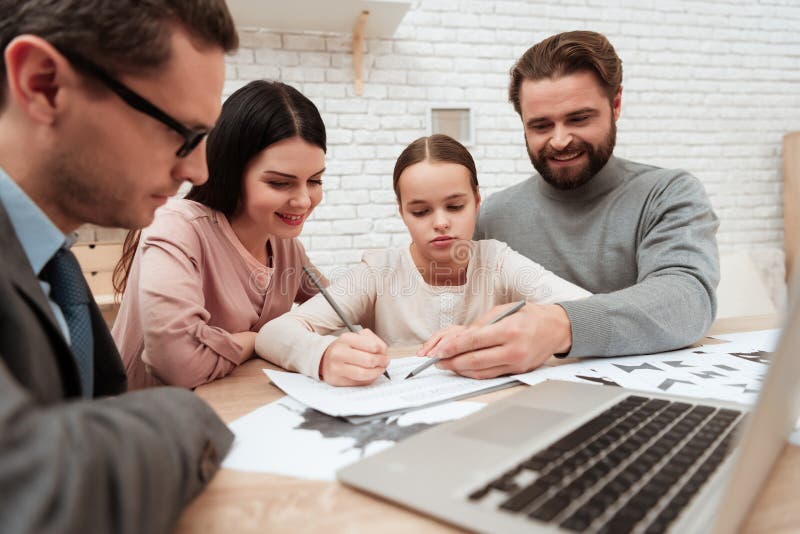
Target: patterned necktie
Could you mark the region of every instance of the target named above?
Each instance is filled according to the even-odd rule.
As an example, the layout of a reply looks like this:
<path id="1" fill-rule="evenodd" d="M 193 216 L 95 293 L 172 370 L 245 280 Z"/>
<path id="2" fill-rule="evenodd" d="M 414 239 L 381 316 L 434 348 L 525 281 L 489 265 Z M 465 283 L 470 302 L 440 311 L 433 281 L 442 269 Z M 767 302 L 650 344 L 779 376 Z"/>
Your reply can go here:
<path id="1" fill-rule="evenodd" d="M 66 320 L 70 335 L 72 351 L 78 367 L 83 394 L 84 398 L 91 398 L 93 394 L 93 376 L 94 372 L 93 357 L 93 336 L 89 306 L 90 292 L 81 271 L 79 263 L 72 252 L 62 247 L 45 266 L 42 271 L 41 278 L 49 283 L 51 287 L 50 297 L 60 308 Z"/>

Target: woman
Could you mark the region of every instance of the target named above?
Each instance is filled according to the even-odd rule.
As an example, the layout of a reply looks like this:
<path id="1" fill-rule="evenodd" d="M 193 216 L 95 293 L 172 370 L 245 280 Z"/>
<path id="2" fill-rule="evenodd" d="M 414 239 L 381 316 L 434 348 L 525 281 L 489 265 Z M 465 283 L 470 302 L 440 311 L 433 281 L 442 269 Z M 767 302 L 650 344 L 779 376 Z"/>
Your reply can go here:
<path id="1" fill-rule="evenodd" d="M 139 235 L 129 235 L 115 273 L 116 290 L 124 295 L 112 333 L 122 356 L 131 389 L 167 384 L 192 388 L 224 376 L 252 355 L 256 334 L 263 324 L 289 310 L 293 302 L 303 302 L 317 292 L 300 267 L 310 263 L 298 238 L 304 223 L 322 197 L 322 175 L 325 169 L 326 135 L 324 124 L 315 105 L 295 89 L 279 82 L 254 81 L 234 93 L 223 105 L 221 115 L 207 142 L 208 182 L 192 188 L 184 199 L 172 199 L 157 211 L 154 223 Z"/>

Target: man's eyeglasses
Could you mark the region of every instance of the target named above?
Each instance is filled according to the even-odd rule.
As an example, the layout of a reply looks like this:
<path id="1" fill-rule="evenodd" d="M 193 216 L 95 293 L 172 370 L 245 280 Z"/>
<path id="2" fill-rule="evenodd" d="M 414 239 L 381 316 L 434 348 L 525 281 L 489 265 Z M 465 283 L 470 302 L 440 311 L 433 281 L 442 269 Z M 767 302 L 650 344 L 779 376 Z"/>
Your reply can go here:
<path id="1" fill-rule="evenodd" d="M 105 84 L 109 89 L 115 93 L 127 104 L 133 108 L 157 120 L 176 132 L 185 140 L 176 153 L 181 159 L 191 153 L 208 133 L 209 129 L 190 129 L 135 92 L 114 78 L 102 68 L 80 55 L 70 52 L 66 52 L 59 50 L 76 68 L 89 74 Z"/>

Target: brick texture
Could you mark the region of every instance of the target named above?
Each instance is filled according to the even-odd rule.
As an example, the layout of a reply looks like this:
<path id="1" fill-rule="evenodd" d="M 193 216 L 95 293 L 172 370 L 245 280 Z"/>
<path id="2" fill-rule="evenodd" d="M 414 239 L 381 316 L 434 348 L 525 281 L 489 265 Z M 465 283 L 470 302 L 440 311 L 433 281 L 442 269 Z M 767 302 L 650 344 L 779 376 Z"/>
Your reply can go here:
<path id="1" fill-rule="evenodd" d="M 475 124 L 475 145 L 469 147 L 476 159 L 483 196 L 525 179 L 532 169 L 522 144 L 521 125 L 511 106 L 505 102 L 508 69 L 525 49 L 547 36 L 564 30 L 589 29 L 606 33 L 624 62 L 623 100 L 616 155 L 661 166 L 687 169 L 702 181 L 721 220 L 719 241 L 722 251 L 737 248 L 756 250 L 755 257 L 771 279 L 781 280 L 782 216 L 781 138 L 784 133 L 800 128 L 800 7 L 795 1 L 749 2 L 742 0 L 611 2 L 596 0 L 569 0 L 554 4 L 529 1 L 423 0 L 415 1 L 392 39 L 367 39 L 364 49 L 364 96 L 354 96 L 350 35 L 243 31 L 243 49 L 229 60 L 226 93 L 257 77 L 273 77 L 299 88 L 317 104 L 331 133 L 325 198 L 302 234 L 311 259 L 327 272 L 357 260 L 364 249 L 409 242 L 394 205 L 390 178 L 395 158 L 409 141 L 426 134 L 428 106 L 433 102 L 471 107 Z"/>

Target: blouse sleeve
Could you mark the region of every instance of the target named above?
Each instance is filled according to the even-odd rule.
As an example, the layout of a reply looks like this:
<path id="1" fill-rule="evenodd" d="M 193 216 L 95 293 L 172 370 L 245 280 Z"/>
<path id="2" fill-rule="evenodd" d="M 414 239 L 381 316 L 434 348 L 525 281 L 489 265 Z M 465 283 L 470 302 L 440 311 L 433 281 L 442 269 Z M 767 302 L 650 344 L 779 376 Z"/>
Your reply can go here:
<path id="1" fill-rule="evenodd" d="M 211 314 L 206 308 L 202 280 L 203 263 L 201 241 L 194 228 L 190 227 L 179 215 L 164 214 L 158 224 L 147 232 L 140 250 L 139 312 L 142 325 L 145 351 L 141 357 L 152 374 L 164 383 L 192 388 L 227 375 L 248 356 L 242 356 L 243 347 L 233 340 L 231 333 L 208 324 Z M 170 231 L 158 231 L 161 227 Z"/>
<path id="2" fill-rule="evenodd" d="M 319 380 L 319 368 L 322 357 L 328 346 L 338 338 L 335 334 L 344 329 L 345 325 L 321 293 L 317 294 L 300 306 L 268 322 L 260 330 L 255 341 L 255 350 L 258 355 L 287 370 L 296 371 Z M 347 273 L 333 280 L 328 288 L 329 293 L 342 310 L 351 324 L 372 323 L 374 318 L 374 305 L 377 285 L 371 269 L 363 261 Z"/>
<path id="3" fill-rule="evenodd" d="M 581 299 L 592 295 L 590 292 L 558 276 L 537 263 L 506 246 L 500 255 L 499 268 L 504 291 L 511 295 L 511 300 L 525 300 L 541 304 L 548 304 Z"/>

